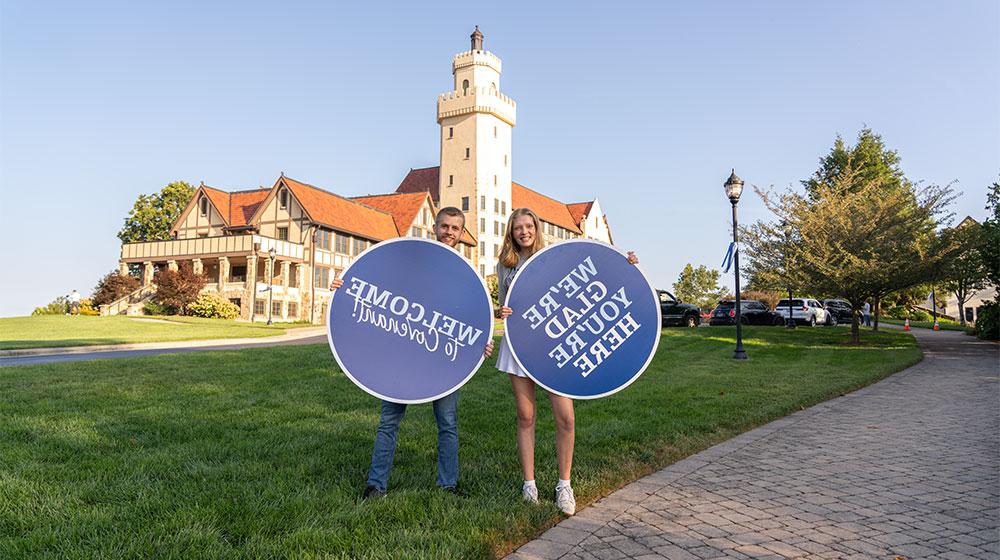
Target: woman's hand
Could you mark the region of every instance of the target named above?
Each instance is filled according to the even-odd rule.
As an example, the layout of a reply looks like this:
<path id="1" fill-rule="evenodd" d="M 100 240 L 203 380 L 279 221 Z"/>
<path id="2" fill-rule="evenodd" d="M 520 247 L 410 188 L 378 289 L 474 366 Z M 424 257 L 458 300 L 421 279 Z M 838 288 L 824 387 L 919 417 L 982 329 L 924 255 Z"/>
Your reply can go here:
<path id="1" fill-rule="evenodd" d="M 340 277 L 335 277 L 331 282 L 329 289 L 332 291 L 334 291 L 341 287 L 343 285 L 343 281 Z"/>
<path id="2" fill-rule="evenodd" d="M 495 314 L 495 318 L 502 320 L 506 319 L 508 316 L 512 315 L 513 312 L 511 308 L 503 306 L 496 310 Z"/>
<path id="3" fill-rule="evenodd" d="M 484 355 L 487 359 L 488 358 L 492 355 L 494 349 L 494 345 L 493 340 L 489 340 L 484 350 Z"/>
<path id="4" fill-rule="evenodd" d="M 632 251 L 627 252 L 628 262 L 633 265 L 634 265 L 638 264 L 639 260 L 635 253 Z"/>

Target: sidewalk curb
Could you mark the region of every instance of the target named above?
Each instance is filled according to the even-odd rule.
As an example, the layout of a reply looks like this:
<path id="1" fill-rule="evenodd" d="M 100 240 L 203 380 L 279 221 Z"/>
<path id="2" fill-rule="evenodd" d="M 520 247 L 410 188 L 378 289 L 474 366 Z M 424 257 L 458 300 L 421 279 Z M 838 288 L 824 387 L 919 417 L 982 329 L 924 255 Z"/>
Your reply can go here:
<path id="1" fill-rule="evenodd" d="M 66 355 L 115 351 L 168 349 L 185 348 L 201 348 L 217 346 L 246 345 L 260 344 L 289 341 L 321 335 L 326 332 L 325 327 L 307 327 L 294 329 L 281 335 L 246 338 L 212 339 L 165 342 L 137 343 L 110 345 L 89 345 L 79 346 L 6 350 L 0 351 L 0 358 L 11 358 Z"/>

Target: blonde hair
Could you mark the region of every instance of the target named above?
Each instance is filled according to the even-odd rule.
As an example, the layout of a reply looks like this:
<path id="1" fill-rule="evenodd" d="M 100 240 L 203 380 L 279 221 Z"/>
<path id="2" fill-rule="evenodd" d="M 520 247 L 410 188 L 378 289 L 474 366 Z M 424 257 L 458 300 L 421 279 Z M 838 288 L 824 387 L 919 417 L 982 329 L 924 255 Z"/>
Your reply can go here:
<path id="1" fill-rule="evenodd" d="M 506 224 L 505 232 L 502 246 L 499 258 L 500 263 L 507 268 L 512 268 L 517 265 L 519 258 L 521 249 L 514 237 L 513 227 L 515 219 L 521 216 L 528 216 L 532 219 L 535 229 L 535 237 L 533 245 L 529 248 L 525 248 L 526 253 L 525 257 L 529 257 L 540 250 L 544 247 L 543 233 L 540 220 L 536 214 L 531 210 L 527 208 L 518 208 L 513 210 Z"/>

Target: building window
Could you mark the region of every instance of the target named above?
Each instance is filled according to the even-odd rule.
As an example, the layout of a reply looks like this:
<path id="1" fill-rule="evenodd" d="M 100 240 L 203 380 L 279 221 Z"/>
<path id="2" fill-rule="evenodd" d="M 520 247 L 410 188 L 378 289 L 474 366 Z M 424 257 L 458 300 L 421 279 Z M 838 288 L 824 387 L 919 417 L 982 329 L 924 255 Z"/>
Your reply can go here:
<path id="1" fill-rule="evenodd" d="M 317 230 L 316 234 L 316 238 L 317 248 L 324 250 L 330 250 L 330 238 L 332 234 L 331 232 L 324 230 Z"/>
<path id="2" fill-rule="evenodd" d="M 287 302 L 287 308 L 288 318 L 292 320 L 298 320 L 298 307 L 297 302 Z"/>
<path id="3" fill-rule="evenodd" d="M 485 242 L 481 242 L 479 246 L 479 256 L 483 258 L 486 254 L 486 244 Z"/>
<path id="4" fill-rule="evenodd" d="M 358 238 L 353 238 L 353 253 L 355 256 L 360 254 L 366 249 L 368 245 L 366 241 Z"/>
<path id="5" fill-rule="evenodd" d="M 501 214 L 505 216 L 506 216 L 507 212 L 507 208 L 506 203 L 505 201 L 501 201 Z"/>
<path id="6" fill-rule="evenodd" d="M 199 233 L 198 236 L 198 238 L 207 238 L 208 236 L 208 234 L 206 233 Z"/>
<path id="7" fill-rule="evenodd" d="M 498 182 L 497 180 L 497 176 L 495 174 L 493 178 L 494 180 L 494 186 L 497 186 Z"/>
<path id="8" fill-rule="evenodd" d="M 504 166 L 507 167 L 508 165 L 508 157 L 506 154 L 504 157 Z"/>
<path id="9" fill-rule="evenodd" d="M 465 150 L 465 159 L 469 159 L 470 157 L 470 148 L 467 147 Z"/>
<path id="10" fill-rule="evenodd" d="M 265 313 L 266 305 L 266 301 L 262 299 L 256 299 L 254 305 L 254 315 L 262 315 Z"/>
<path id="11" fill-rule="evenodd" d="M 453 175 L 449 175 L 448 185 L 451 186 L 453 186 Z"/>
<path id="12" fill-rule="evenodd" d="M 497 138 L 498 136 L 498 130 L 496 126 L 494 126 L 494 138 Z M 494 88 L 495 90 L 495 86 L 494 84 Z"/>
<path id="13" fill-rule="evenodd" d="M 288 241 L 288 227 L 277 227 L 277 236 L 279 240 Z"/>
<path id="14" fill-rule="evenodd" d="M 494 235 L 499 237 L 500 233 L 500 223 L 495 221 L 493 222 L 494 228 Z"/>
<path id="15" fill-rule="evenodd" d="M 342 234 L 338 233 L 336 236 L 335 245 L 335 253 L 345 254 L 345 255 L 349 253 L 349 236 Z"/>
<path id="16" fill-rule="evenodd" d="M 241 298 L 229 298 L 229 301 L 238 307 L 241 307 Z"/>
<path id="17" fill-rule="evenodd" d="M 420 228 L 416 226 L 412 226 L 411 228 L 411 232 L 410 233 L 412 237 L 422 237 L 421 229 Z"/>
<path id="18" fill-rule="evenodd" d="M 425 232 L 425 237 L 429 239 L 434 239 L 435 237 L 434 233 L 431 231 L 429 230 Z"/>
<path id="19" fill-rule="evenodd" d="M 206 216 L 208 211 L 208 198 L 203 196 L 200 200 L 200 216 Z"/>
<path id="20" fill-rule="evenodd" d="M 279 200 L 279 208 L 284 209 L 287 207 L 287 198 L 288 194 L 285 189 L 281 189 L 278 196 Z"/>
<path id="21" fill-rule="evenodd" d="M 289 272 L 288 285 L 290 288 L 294 288 L 298 287 L 298 273 L 297 268 L 293 265 L 289 265 Z"/>
<path id="22" fill-rule="evenodd" d="M 230 282 L 244 282 L 246 279 L 247 269 L 247 265 L 240 265 L 231 267 L 230 272 Z"/>
<path id="23" fill-rule="evenodd" d="M 465 79 L 467 80 L 463 80 L 463 93 L 466 94 L 467 94 L 469 86 L 469 80 Z"/>
<path id="24" fill-rule="evenodd" d="M 486 231 L 486 219 L 484 218 L 480 218 L 480 233 L 485 233 Z"/>
<path id="25" fill-rule="evenodd" d="M 499 249 L 500 249 L 499 245 L 494 245 L 494 249 L 493 254 L 494 254 L 494 258 L 497 258 L 499 255 Z"/>
<path id="26" fill-rule="evenodd" d="M 481 195 L 480 200 L 480 209 L 482 210 L 486 210 L 487 208 L 486 197 Z"/>
<path id="27" fill-rule="evenodd" d="M 453 138 L 454 136 L 454 131 L 453 127 L 449 127 L 448 132 L 448 138 Z"/>
<path id="28" fill-rule="evenodd" d="M 273 301 L 271 305 L 271 317 L 281 317 L 282 313 L 282 308 L 283 302 L 277 301 Z"/>
<path id="29" fill-rule="evenodd" d="M 482 277 L 485 277 L 486 275 L 485 268 L 485 264 L 480 264 L 480 273 Z"/>
<path id="30" fill-rule="evenodd" d="M 499 199 L 494 199 L 494 213 L 499 213 L 500 211 L 500 207 L 499 203 L 500 203 Z"/>
<path id="31" fill-rule="evenodd" d="M 314 270 L 314 281 L 313 286 L 317 288 L 328 289 L 330 282 L 329 271 L 331 270 L 327 267 L 317 266 Z"/>
<path id="32" fill-rule="evenodd" d="M 469 197 L 462 197 L 461 200 L 461 207 L 462 211 L 468 211 L 469 209 Z"/>

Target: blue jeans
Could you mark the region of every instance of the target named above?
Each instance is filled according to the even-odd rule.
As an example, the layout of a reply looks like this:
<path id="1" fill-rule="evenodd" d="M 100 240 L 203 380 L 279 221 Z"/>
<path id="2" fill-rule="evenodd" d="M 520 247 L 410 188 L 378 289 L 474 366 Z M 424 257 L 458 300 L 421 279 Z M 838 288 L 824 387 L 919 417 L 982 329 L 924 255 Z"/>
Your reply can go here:
<path id="1" fill-rule="evenodd" d="M 433 401 L 433 408 L 438 428 L 438 470 L 437 485 L 441 487 L 456 487 L 458 480 L 458 429 L 457 425 L 458 405 L 458 390 L 438 400 Z M 388 480 L 391 472 L 396 444 L 396 437 L 399 425 L 406 411 L 407 405 L 382 400 L 381 416 L 375 439 L 375 444 L 368 476 L 367 485 L 376 487 L 384 493 L 387 489 Z"/>

